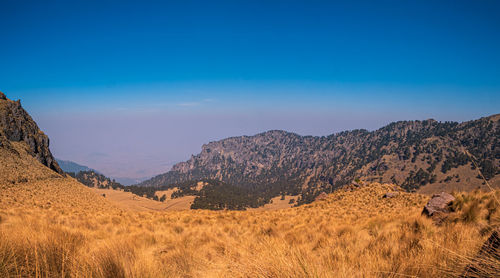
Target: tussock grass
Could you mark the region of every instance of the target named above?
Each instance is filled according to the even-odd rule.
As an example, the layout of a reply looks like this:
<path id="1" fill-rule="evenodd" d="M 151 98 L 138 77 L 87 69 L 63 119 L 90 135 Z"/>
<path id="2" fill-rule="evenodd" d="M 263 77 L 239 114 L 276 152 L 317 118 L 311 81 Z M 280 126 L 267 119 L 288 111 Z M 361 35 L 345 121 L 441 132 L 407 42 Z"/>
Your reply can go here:
<path id="1" fill-rule="evenodd" d="M 394 189 L 393 185 L 373 184 L 350 192 L 341 190 L 330 195 L 326 200 L 299 207 L 274 211 L 198 211 L 136 212 L 119 209 L 106 203 L 104 199 L 81 192 L 81 198 L 73 195 L 71 185 L 50 187 L 35 184 L 42 192 L 36 196 L 15 202 L 11 199 L 21 195 L 0 191 L 0 197 L 11 205 L 0 207 L 0 277 L 453 277 L 460 276 L 471 263 L 477 265 L 475 273 L 492 273 L 493 258 L 476 256 L 490 234 L 484 230 L 497 224 L 500 215 L 497 204 L 491 202 L 493 193 L 458 193 L 453 215 L 439 227 L 419 213 L 429 197 L 417 194 L 402 193 L 394 198 L 381 198 L 385 193 Z M 60 202 L 53 198 L 54 194 L 66 201 Z"/>

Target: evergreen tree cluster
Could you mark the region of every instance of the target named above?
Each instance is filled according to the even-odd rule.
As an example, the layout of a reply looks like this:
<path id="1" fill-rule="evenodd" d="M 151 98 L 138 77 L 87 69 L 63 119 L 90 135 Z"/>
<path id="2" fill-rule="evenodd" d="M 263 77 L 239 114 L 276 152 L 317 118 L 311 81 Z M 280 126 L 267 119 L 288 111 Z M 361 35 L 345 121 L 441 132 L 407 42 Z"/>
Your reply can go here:
<path id="1" fill-rule="evenodd" d="M 81 183 L 89 187 L 96 187 L 100 189 L 124 189 L 124 186 L 117 182 L 103 175 L 92 170 L 86 171 L 81 171 L 77 173 L 71 172 L 66 173 L 76 179 Z"/>

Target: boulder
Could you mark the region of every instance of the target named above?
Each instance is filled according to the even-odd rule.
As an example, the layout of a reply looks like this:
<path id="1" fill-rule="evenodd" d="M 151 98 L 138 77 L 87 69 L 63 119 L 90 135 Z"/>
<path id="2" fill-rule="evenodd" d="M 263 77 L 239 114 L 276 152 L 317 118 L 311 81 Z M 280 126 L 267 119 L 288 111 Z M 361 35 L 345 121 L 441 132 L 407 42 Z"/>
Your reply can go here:
<path id="1" fill-rule="evenodd" d="M 0 91 L 0 99 L 3 100 L 7 100 L 6 95 Z"/>
<path id="2" fill-rule="evenodd" d="M 449 205 L 455 200 L 455 197 L 450 194 L 445 192 L 441 192 L 440 194 L 434 194 L 432 197 L 425 206 L 422 212 L 422 214 L 426 215 L 430 217 L 431 217 L 438 213 L 449 213 L 450 211 Z"/>
<path id="3" fill-rule="evenodd" d="M 398 196 L 400 194 L 397 192 L 388 192 L 384 194 L 383 197 L 384 198 L 393 198 Z"/>
<path id="4" fill-rule="evenodd" d="M 360 187 L 361 186 L 360 182 L 354 181 L 352 181 L 352 185 L 356 187 Z"/>
<path id="5" fill-rule="evenodd" d="M 324 192 L 320 193 L 315 199 L 315 201 L 318 201 L 327 199 L 327 197 L 328 195 Z"/>

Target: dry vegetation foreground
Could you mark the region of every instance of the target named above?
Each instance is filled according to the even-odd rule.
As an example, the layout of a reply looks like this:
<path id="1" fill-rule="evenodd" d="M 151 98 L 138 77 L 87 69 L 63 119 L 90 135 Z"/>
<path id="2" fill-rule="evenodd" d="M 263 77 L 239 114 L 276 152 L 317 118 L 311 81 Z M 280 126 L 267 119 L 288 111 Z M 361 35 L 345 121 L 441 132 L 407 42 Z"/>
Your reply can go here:
<path id="1" fill-rule="evenodd" d="M 488 237 L 492 227 L 499 224 L 500 214 L 492 193 L 477 192 L 464 195 L 457 194 L 456 213 L 440 226 L 434 225 L 431 220 L 419 215 L 428 197 L 417 194 L 401 193 L 395 198 L 383 198 L 384 193 L 395 190 L 394 186 L 375 184 L 355 189 L 338 191 L 325 200 L 304 206 L 273 211 L 133 211 L 114 206 L 105 199 L 71 179 L 63 178 L 50 178 L 45 180 L 9 185 L 0 187 L 0 277 L 443 277 L 460 275 Z"/>

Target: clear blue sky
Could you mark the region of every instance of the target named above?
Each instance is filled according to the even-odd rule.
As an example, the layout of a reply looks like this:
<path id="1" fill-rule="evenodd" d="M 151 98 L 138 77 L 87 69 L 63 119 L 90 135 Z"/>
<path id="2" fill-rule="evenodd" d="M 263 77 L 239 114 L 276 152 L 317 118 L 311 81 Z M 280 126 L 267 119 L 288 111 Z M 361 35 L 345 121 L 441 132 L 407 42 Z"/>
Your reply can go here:
<path id="1" fill-rule="evenodd" d="M 252 134 L 270 129 L 284 129 L 302 134 L 323 135 L 347 129 L 359 128 L 374 129 L 395 120 L 427 119 L 462 121 L 500 112 L 500 1 L 188 1 L 20 1 L 0 0 L 0 89 L 10 98 L 20 100 L 52 140 L 51 148 L 56 156 L 86 164 L 114 176 L 147 176 L 165 171 L 175 162 L 187 159 L 192 154 L 199 152 L 201 144 L 229 136 Z"/>

